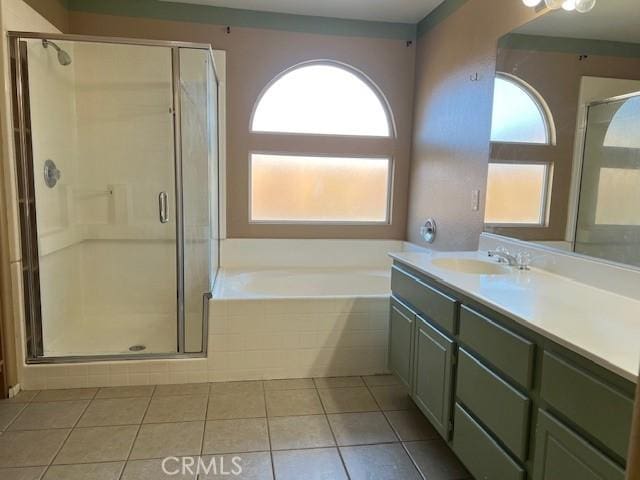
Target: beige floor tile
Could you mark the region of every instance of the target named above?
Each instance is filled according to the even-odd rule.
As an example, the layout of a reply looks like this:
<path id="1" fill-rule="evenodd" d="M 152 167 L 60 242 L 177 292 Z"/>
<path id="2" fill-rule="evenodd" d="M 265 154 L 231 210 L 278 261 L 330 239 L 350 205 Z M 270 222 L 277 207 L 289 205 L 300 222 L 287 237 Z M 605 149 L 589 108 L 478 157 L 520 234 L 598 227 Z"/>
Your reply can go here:
<path id="1" fill-rule="evenodd" d="M 204 421 L 200 422 L 165 423 L 155 424 L 145 424 L 141 427 L 131 453 L 131 460 L 143 459 L 162 458 L 168 456 L 180 456 L 199 455 L 201 449 L 204 426 Z"/>
<path id="2" fill-rule="evenodd" d="M 40 466 L 49 465 L 69 434 L 69 430 L 63 429 L 55 429 L 53 430 L 25 431 L 20 431 L 6 432 L 0 435 L 0 467 L 9 467 Z"/>
<path id="3" fill-rule="evenodd" d="M 318 395 L 316 389 L 300 389 L 298 390 L 279 390 L 266 392 L 267 412 L 269 416 L 286 416 L 307 415 L 322 414 L 324 411 Z"/>
<path id="4" fill-rule="evenodd" d="M 411 442 L 405 444 L 406 448 L 421 472 L 428 480 L 458 480 L 471 478 L 471 476 L 446 444 L 441 438 L 427 441 Z"/>
<path id="5" fill-rule="evenodd" d="M 209 383 L 194 383 L 190 384 L 184 384 L 162 385 L 155 386 L 154 396 L 166 396 L 189 395 L 207 395 L 209 392 Z"/>
<path id="6" fill-rule="evenodd" d="M 196 480 L 196 474 L 191 474 L 187 471 L 182 472 L 182 463 L 170 462 L 165 463 L 166 473 L 163 469 L 162 465 L 163 459 L 152 459 L 148 460 L 134 460 L 127 462 L 121 480 Z"/>
<path id="7" fill-rule="evenodd" d="M 39 392 L 38 390 L 21 390 L 17 395 L 11 398 L 5 399 L 0 399 L 0 405 L 7 403 L 30 403 L 33 399 Z"/>
<path id="8" fill-rule="evenodd" d="M 153 394 L 155 386 L 150 385 L 144 385 L 140 386 L 129 386 L 107 387 L 100 388 L 95 398 L 99 399 L 114 398 L 126 398 L 149 397 Z"/>
<path id="9" fill-rule="evenodd" d="M 403 410 L 416 409 L 415 405 L 409 396 L 407 389 L 401 385 L 389 385 L 387 386 L 380 386 L 370 387 L 371 392 L 382 410 Z"/>
<path id="10" fill-rule="evenodd" d="M 106 398 L 104 399 L 96 399 L 91 402 L 85 411 L 78 423 L 79 427 L 121 425 L 135 425 L 141 423 L 149 403 L 149 398 Z"/>
<path id="11" fill-rule="evenodd" d="M 47 467 L 20 467 L 18 468 L 0 468 L 0 478 L 3 480 L 40 480 L 45 471 Z"/>
<path id="12" fill-rule="evenodd" d="M 346 447 L 340 449 L 351 480 L 369 480 L 374 478 L 378 480 L 421 480 L 421 476 L 400 444 L 392 444 Z"/>
<path id="13" fill-rule="evenodd" d="M 356 387 L 366 386 L 365 385 L 361 377 L 335 377 L 315 378 L 314 381 L 318 389 L 325 388 L 333 388 Z"/>
<path id="14" fill-rule="evenodd" d="M 336 414 L 328 415 L 328 419 L 332 430 L 335 435 L 338 445 L 360 445 L 391 442 L 396 442 L 398 440 L 383 414 L 379 412 L 370 412 L 366 413 L 356 413 Z"/>
<path id="15" fill-rule="evenodd" d="M 73 428 L 89 403 L 89 401 L 66 401 L 28 404 L 15 421 L 9 426 L 9 430 L 37 430 L 57 428 Z"/>
<path id="16" fill-rule="evenodd" d="M 16 403 L 0 403 L 0 431 L 4 431 L 8 427 L 11 422 L 17 418 L 21 411 L 25 408 L 26 404 Z"/>
<path id="17" fill-rule="evenodd" d="M 204 420 L 206 413 L 208 397 L 200 395 L 198 396 L 156 396 L 152 399 L 144 419 L 144 423 L 186 422 Z"/>
<path id="18" fill-rule="evenodd" d="M 118 480 L 125 462 L 111 462 L 109 463 L 99 463 L 76 465 L 66 465 L 50 466 L 42 480 Z"/>
<path id="19" fill-rule="evenodd" d="M 301 379 L 281 379 L 265 381 L 264 384 L 265 391 L 280 390 L 291 390 L 311 388 L 315 388 L 315 384 L 312 378 L 303 378 Z"/>
<path id="20" fill-rule="evenodd" d="M 54 460 L 53 464 L 69 464 L 103 462 L 110 462 L 126 460 L 137 432 L 139 426 L 110 426 L 104 427 L 77 428 L 73 430 L 63 447 Z"/>
<path id="21" fill-rule="evenodd" d="M 224 419 L 265 417 L 266 413 L 264 397 L 264 393 L 261 391 L 255 392 L 214 393 L 210 395 L 207 416 L 208 419 Z"/>
<path id="22" fill-rule="evenodd" d="M 371 387 L 376 386 L 402 385 L 400 381 L 393 375 L 373 375 L 371 376 L 367 376 L 363 377 L 366 384 Z"/>
<path id="23" fill-rule="evenodd" d="M 288 450 L 310 448 L 330 447 L 335 446 L 335 441 L 327 420 L 324 415 L 315 415 L 311 416 L 275 417 L 269 418 L 269 431 L 271 442 L 271 448 L 274 450 Z"/>
<path id="24" fill-rule="evenodd" d="M 203 460 L 209 469 L 207 474 L 203 469 L 197 480 L 212 480 L 225 478 L 229 478 L 243 480 L 273 480 L 271 457 L 270 452 L 254 452 L 209 456 L 204 456 Z M 216 471 L 214 471 L 211 462 L 214 459 Z M 223 472 L 230 472 L 230 474 L 224 474 Z"/>
<path id="25" fill-rule="evenodd" d="M 401 441 L 414 441 L 438 438 L 439 435 L 435 429 L 422 413 L 416 409 L 411 410 L 389 411 L 384 413 Z"/>
<path id="26" fill-rule="evenodd" d="M 250 419 L 219 420 L 207 421 L 204 439 L 203 454 L 213 454 L 243 452 L 252 452 L 269 450 L 269 442 L 267 426 L 267 421 L 263 418 Z"/>
<path id="27" fill-rule="evenodd" d="M 69 389 L 47 390 L 40 391 L 33 399 L 34 402 L 50 402 L 59 401 L 82 400 L 90 400 L 95 396 L 98 390 L 97 388 L 79 388 L 77 389 Z"/>
<path id="28" fill-rule="evenodd" d="M 246 394 L 261 393 L 264 391 L 263 381 L 238 381 L 236 382 L 218 382 L 210 384 L 209 394 L 213 394 L 246 393 Z"/>
<path id="29" fill-rule="evenodd" d="M 326 413 L 337 413 L 360 412 L 375 411 L 379 410 L 377 403 L 371 395 L 366 387 L 351 387 L 347 388 L 319 389 L 318 392 L 325 409 Z"/>
<path id="30" fill-rule="evenodd" d="M 276 480 L 347 480 L 347 476 L 338 452 L 337 448 L 325 448 L 319 449 L 284 451 L 273 452 L 273 458 Z"/>

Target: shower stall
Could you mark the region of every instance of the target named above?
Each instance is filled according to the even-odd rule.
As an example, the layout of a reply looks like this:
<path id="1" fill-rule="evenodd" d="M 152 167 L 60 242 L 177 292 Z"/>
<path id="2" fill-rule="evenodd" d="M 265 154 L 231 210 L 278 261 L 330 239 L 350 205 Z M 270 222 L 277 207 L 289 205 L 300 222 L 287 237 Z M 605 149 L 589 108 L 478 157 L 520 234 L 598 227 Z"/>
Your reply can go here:
<path id="1" fill-rule="evenodd" d="M 10 32 L 13 91 L 13 116 L 20 222 L 27 361 L 32 363 L 81 361 L 89 359 L 116 359 L 201 356 L 206 353 L 209 298 L 218 265 L 218 80 L 211 46 L 201 44 Z"/>

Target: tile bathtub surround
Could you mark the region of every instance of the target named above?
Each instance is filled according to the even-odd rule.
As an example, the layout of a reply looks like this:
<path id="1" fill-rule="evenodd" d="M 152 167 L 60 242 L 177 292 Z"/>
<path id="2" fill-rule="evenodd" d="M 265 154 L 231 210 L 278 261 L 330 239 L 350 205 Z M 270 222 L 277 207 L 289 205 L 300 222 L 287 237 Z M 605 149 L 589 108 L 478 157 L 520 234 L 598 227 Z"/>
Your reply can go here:
<path id="1" fill-rule="evenodd" d="M 470 477 L 424 417 L 418 411 L 392 376 L 348 377 L 194 384 L 183 389 L 180 385 L 140 388 L 103 388 L 89 392 L 85 389 L 63 390 L 41 397 L 24 392 L 20 402 L 0 400 L 0 478 L 28 480 L 88 479 L 99 480 L 124 480 L 197 479 L 192 475 L 168 476 L 161 471 L 161 459 L 167 456 L 191 456 L 225 461 L 228 468 L 235 456 L 241 457 L 244 478 L 280 480 L 317 479 L 365 479 L 374 474 L 383 479 L 421 479 L 421 473 L 430 480 L 466 480 Z M 243 397 L 248 399 L 236 409 L 230 406 Z M 198 480 L 220 478 L 212 474 L 203 475 Z M 384 386 L 384 396 L 375 390 Z"/>
<path id="2" fill-rule="evenodd" d="M 210 302 L 210 323 L 208 353 L 208 372 L 210 381 L 246 380 L 255 379 L 353 376 L 386 373 L 389 297 L 356 297 L 350 298 L 314 298 L 226 300 L 215 299 Z M 313 382 L 277 381 L 272 384 L 265 384 L 265 389 L 314 388 Z M 344 386 L 359 386 L 346 380 Z"/>

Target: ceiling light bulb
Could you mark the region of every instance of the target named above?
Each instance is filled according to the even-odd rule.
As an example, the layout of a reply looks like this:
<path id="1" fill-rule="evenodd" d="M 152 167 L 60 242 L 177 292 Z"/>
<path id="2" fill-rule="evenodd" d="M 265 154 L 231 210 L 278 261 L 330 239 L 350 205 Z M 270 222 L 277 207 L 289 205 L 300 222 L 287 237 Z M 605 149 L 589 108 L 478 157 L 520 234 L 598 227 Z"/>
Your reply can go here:
<path id="1" fill-rule="evenodd" d="M 596 4 L 596 0 L 575 0 L 575 7 L 578 12 L 582 13 L 586 13 L 592 10 Z"/>
<path id="2" fill-rule="evenodd" d="M 545 3 L 548 8 L 554 10 L 561 8 L 565 0 L 545 0 Z"/>
<path id="3" fill-rule="evenodd" d="M 528 7 L 535 7 L 539 5 L 542 1 L 543 0 L 523 0 L 524 5 Z"/>
<path id="4" fill-rule="evenodd" d="M 565 0 L 562 4 L 562 8 L 566 11 L 572 11 L 576 9 L 576 0 Z"/>

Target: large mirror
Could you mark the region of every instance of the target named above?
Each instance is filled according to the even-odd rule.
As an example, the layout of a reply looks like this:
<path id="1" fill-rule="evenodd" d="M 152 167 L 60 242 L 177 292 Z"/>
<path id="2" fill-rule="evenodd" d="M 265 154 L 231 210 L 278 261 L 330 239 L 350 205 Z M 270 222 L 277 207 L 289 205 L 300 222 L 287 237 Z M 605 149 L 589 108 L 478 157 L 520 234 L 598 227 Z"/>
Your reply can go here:
<path id="1" fill-rule="evenodd" d="M 640 2 L 636 0 L 598 0 L 594 9 L 587 13 L 570 12 L 561 9 L 549 12 L 500 39 L 498 48 L 485 219 L 485 231 L 540 243 L 552 247 L 640 267 Z"/>

